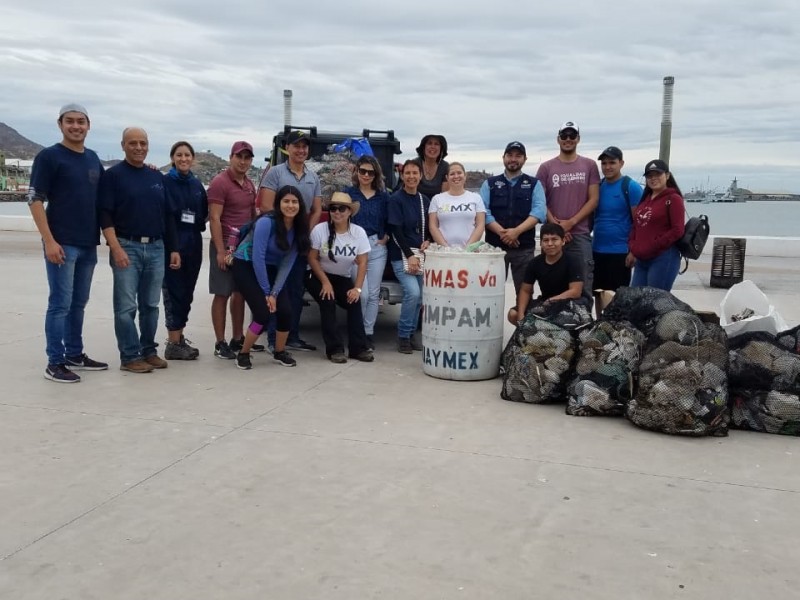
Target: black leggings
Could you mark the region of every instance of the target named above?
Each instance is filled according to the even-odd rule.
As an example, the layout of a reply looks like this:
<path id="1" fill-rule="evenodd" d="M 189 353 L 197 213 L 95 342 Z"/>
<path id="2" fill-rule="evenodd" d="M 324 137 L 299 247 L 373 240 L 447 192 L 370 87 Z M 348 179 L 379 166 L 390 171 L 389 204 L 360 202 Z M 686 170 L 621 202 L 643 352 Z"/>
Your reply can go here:
<path id="1" fill-rule="evenodd" d="M 242 295 L 253 315 L 253 322 L 249 329 L 258 335 L 267 327 L 271 314 L 268 308 L 265 295 L 257 279 L 251 262 L 234 258 L 232 266 L 232 273 L 238 290 Z M 277 331 L 288 332 L 291 326 L 291 306 L 286 285 L 285 284 L 276 299 L 276 307 Z M 277 266 L 267 265 L 267 274 L 271 284 L 275 282 L 278 270 Z"/>

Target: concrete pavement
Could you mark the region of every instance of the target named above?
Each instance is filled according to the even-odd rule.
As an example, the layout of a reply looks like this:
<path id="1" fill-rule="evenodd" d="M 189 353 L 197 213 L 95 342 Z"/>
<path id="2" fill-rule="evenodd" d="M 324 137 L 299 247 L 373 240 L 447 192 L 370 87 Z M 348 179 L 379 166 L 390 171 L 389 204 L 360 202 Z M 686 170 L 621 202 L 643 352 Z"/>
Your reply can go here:
<path id="1" fill-rule="evenodd" d="M 528 406 L 499 399 L 500 379 L 470 383 L 435 380 L 422 374 L 419 352 L 407 357 L 393 351 L 397 307 L 386 307 L 378 322 L 376 363 L 333 365 L 320 353 L 297 353 L 298 368 L 285 369 L 256 354 L 247 373 L 211 356 L 213 342 L 203 270 L 187 334 L 203 353 L 197 363 L 171 363 L 166 371 L 143 375 L 119 372 L 111 308 L 111 273 L 102 247 L 85 328 L 87 352 L 112 364 L 110 371 L 84 374 L 80 385 L 58 385 L 43 379 L 46 282 L 36 234 L 0 231 L 0 341 L 2 384 L 0 413 L 0 599 L 112 599 L 501 598 L 505 599 L 790 598 L 798 594 L 800 451 L 798 439 L 733 431 L 728 438 L 682 439 L 641 431 L 623 419 L 569 418 L 560 406 Z M 791 326 L 800 322 L 797 260 L 748 256 L 746 275 L 762 287 Z M 700 309 L 716 309 L 725 291 L 707 288 L 709 264 L 700 262 L 679 279 L 676 294 Z M 314 305 L 304 314 L 304 337 L 319 344 L 318 311 Z"/>

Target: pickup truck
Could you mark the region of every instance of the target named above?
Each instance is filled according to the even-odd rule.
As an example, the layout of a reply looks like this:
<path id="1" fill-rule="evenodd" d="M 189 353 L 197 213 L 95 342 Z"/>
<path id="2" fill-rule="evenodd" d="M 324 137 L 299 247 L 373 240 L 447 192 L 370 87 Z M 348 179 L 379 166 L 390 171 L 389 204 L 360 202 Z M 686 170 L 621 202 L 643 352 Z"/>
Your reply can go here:
<path id="1" fill-rule="evenodd" d="M 399 140 L 395 138 L 394 130 L 379 130 L 363 129 L 360 133 L 346 132 L 320 132 L 316 126 L 307 126 L 285 125 L 283 130 L 273 137 L 271 155 L 268 159 L 270 167 L 286 161 L 286 156 L 281 150 L 285 145 L 285 141 L 290 132 L 294 130 L 306 131 L 310 140 L 309 160 L 319 159 L 323 155 L 328 152 L 331 145 L 336 145 L 349 138 L 363 137 L 368 140 L 375 157 L 380 164 L 386 179 L 386 190 L 393 190 L 397 182 L 397 174 L 394 157 L 401 152 Z M 401 286 L 394 275 L 391 265 L 387 263 L 381 287 L 381 297 L 383 302 L 392 305 L 402 302 L 403 291 Z M 323 219 L 327 220 L 327 212 L 323 211 Z"/>

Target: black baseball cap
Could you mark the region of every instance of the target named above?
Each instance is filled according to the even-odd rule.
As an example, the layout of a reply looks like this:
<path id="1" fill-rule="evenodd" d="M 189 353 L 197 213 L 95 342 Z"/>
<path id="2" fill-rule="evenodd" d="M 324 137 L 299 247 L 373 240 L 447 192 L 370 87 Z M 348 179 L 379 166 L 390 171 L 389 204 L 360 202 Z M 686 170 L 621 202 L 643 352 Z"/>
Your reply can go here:
<path id="1" fill-rule="evenodd" d="M 513 141 L 508 143 L 505 149 L 504 154 L 506 154 L 512 151 L 517 151 L 521 152 L 525 156 L 527 156 L 525 146 L 521 142 L 517 141 Z"/>
<path id="2" fill-rule="evenodd" d="M 659 159 L 655 159 L 648 162 L 645 168 L 644 173 L 645 177 L 649 172 L 655 171 L 665 173 L 669 171 L 668 164 L 664 161 Z"/>
<path id="3" fill-rule="evenodd" d="M 599 155 L 597 160 L 601 160 L 605 157 L 618 160 L 623 160 L 623 154 L 621 150 L 617 147 L 613 146 L 609 146 Z"/>
<path id="4" fill-rule="evenodd" d="M 291 132 L 290 132 L 286 139 L 286 145 L 295 144 L 299 142 L 303 142 L 310 146 L 311 142 L 309 135 L 302 131 L 296 130 Z"/>

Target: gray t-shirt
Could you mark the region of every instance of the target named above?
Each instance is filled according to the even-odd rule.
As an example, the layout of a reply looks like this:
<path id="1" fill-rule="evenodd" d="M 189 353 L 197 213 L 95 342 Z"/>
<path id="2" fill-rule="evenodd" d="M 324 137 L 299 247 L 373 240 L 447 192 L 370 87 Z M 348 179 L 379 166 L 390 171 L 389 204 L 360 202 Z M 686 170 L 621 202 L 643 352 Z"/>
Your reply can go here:
<path id="1" fill-rule="evenodd" d="M 288 162 L 284 162 L 269 169 L 261 187 L 277 192 L 284 186 L 289 185 L 297 187 L 301 192 L 306 209 L 310 213 L 313 203 L 315 197 L 321 196 L 321 187 L 319 179 L 315 173 L 304 166 L 304 171 L 302 177 L 297 178 L 295 174 L 290 170 Z"/>

